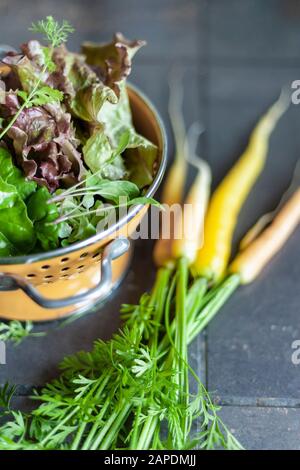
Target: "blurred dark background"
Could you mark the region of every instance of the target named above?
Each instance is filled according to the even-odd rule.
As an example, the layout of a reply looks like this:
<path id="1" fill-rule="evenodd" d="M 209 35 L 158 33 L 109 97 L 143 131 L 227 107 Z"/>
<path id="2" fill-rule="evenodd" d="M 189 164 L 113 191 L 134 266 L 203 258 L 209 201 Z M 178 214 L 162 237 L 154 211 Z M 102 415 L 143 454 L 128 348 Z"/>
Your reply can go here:
<path id="1" fill-rule="evenodd" d="M 300 0 L 67 0 L 0 0 L 0 42 L 16 46 L 32 37 L 27 28 L 31 23 L 50 14 L 60 19 L 68 19 L 76 29 L 67 46 L 78 51 L 83 40 L 106 41 L 118 30 L 130 38 L 146 39 L 149 44 L 136 55 L 130 80 L 141 88 L 157 106 L 167 127 L 169 138 L 169 160 L 174 152 L 167 113 L 168 91 L 168 77 L 175 65 L 183 70 L 185 90 L 185 118 L 188 125 L 198 119 L 207 129 L 199 144 L 199 154 L 212 165 L 215 186 L 245 147 L 250 132 L 260 115 L 278 96 L 282 86 L 300 78 Z M 300 448 L 300 368 L 291 363 L 291 342 L 300 338 L 299 318 L 300 308 L 300 256 L 299 249 L 300 235 L 298 231 L 265 271 L 257 282 L 239 291 L 191 349 L 191 358 L 200 376 L 222 405 L 224 419 L 247 448 Z M 19 394 L 26 395 L 34 385 L 39 385 L 57 374 L 57 362 L 67 353 L 89 347 L 98 336 L 108 338 L 119 325 L 118 311 L 121 302 L 136 302 L 140 293 L 151 286 L 154 270 L 151 261 L 151 242 L 139 241 L 136 245 L 133 267 L 117 295 L 96 315 L 84 318 L 59 331 L 54 324 L 42 326 L 50 331 L 46 338 L 29 340 L 19 347 L 8 351 L 8 366 L 0 368 L 0 379 L 20 383 Z M 241 215 L 236 235 L 237 241 L 261 214 L 274 208 L 288 185 L 300 153 L 300 106 L 292 105 L 272 136 L 269 159 L 264 174 L 255 187 Z M 19 401 L 25 406 L 26 399 L 19 397 Z"/>

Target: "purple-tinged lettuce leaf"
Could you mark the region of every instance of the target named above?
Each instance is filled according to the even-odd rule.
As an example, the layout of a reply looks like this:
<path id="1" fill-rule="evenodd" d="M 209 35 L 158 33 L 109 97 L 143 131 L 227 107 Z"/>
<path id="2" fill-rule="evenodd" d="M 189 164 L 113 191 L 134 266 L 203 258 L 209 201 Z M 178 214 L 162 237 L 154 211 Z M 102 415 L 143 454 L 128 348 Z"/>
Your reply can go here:
<path id="1" fill-rule="evenodd" d="M 112 89 L 119 98 L 120 92 L 119 83 L 127 78 L 131 71 L 132 59 L 134 55 L 145 43 L 145 41 L 136 40 L 132 41 L 127 40 L 121 33 L 118 33 L 113 36 L 113 41 L 109 43 L 98 44 L 87 42 L 82 45 L 82 51 L 86 58 L 87 63 L 94 67 L 103 83 Z"/>
<path id="2" fill-rule="evenodd" d="M 47 186 L 48 190 L 52 192 L 59 187 L 61 180 L 66 184 L 72 184 L 78 181 L 82 176 L 84 169 L 80 154 L 75 147 L 79 144 L 75 138 L 69 114 L 64 112 L 58 104 L 52 104 L 41 107 L 33 107 L 23 110 L 7 134 L 12 140 L 18 163 L 23 169 L 26 176 L 40 184 Z"/>
<path id="3" fill-rule="evenodd" d="M 95 73 L 84 61 L 83 56 L 77 56 L 70 70 L 68 78 L 72 84 L 74 91 L 74 96 L 69 105 L 71 113 L 77 117 L 85 121 L 95 123 L 99 122 L 99 114 L 102 107 L 105 102 L 116 103 L 117 99 L 115 93 L 101 82 Z"/>
<path id="4" fill-rule="evenodd" d="M 20 106 L 19 101 L 19 99 L 16 92 L 12 91 L 7 92 L 6 90 L 6 86 L 4 81 L 0 80 L 0 115 L 3 121 L 4 120 L 16 114 Z"/>

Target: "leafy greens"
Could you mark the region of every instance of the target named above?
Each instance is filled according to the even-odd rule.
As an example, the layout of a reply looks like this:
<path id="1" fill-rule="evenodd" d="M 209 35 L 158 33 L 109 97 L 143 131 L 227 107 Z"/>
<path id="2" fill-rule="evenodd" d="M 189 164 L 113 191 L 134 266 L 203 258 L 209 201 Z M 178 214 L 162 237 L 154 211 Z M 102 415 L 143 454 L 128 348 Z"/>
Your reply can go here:
<path id="1" fill-rule="evenodd" d="M 81 54 L 68 51 L 64 44 L 74 28 L 65 21 L 59 23 L 50 16 L 31 26 L 31 32 L 42 34 L 47 46 L 35 39 L 21 45 L 20 52 L 10 52 L 1 60 L 6 67 L 0 67 L 0 256 L 13 256 L 42 250 L 46 251 L 64 246 L 97 233 L 99 221 L 103 221 L 108 212 L 125 205 L 156 202 L 143 197 L 143 190 L 152 183 L 156 168 L 157 147 L 135 131 L 125 81 L 131 70 L 133 56 L 144 43 L 143 41 L 128 41 L 119 33 L 107 44 L 84 43 Z"/>

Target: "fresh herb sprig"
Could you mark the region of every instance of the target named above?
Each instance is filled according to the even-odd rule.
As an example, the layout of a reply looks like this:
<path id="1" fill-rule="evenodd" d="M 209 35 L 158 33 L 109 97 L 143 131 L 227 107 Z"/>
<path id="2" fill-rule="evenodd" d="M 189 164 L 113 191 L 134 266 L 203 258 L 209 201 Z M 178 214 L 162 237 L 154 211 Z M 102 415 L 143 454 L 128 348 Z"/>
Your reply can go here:
<path id="1" fill-rule="evenodd" d="M 10 410 L 10 406 L 11 400 L 14 395 L 16 390 L 16 386 L 15 385 L 11 385 L 7 382 L 1 387 L 0 388 L 0 408 L 4 410 L 4 412 L 9 412 Z"/>
<path id="2" fill-rule="evenodd" d="M 16 121 L 24 109 L 34 106 L 39 106 L 55 102 L 63 101 L 63 93 L 44 84 L 43 83 L 44 76 L 47 72 L 51 73 L 56 69 L 52 59 L 53 48 L 57 47 L 67 40 L 69 33 L 74 31 L 73 27 L 65 20 L 61 24 L 55 20 L 52 16 L 48 16 L 46 20 L 42 20 L 35 24 L 33 23 L 30 30 L 36 33 L 41 33 L 48 44 L 46 48 L 44 48 L 44 65 L 31 91 L 20 90 L 16 93 L 23 101 L 17 112 L 2 131 L 0 134 L 0 140 L 3 138 Z"/>
<path id="3" fill-rule="evenodd" d="M 15 345 L 19 345 L 25 338 L 32 337 L 40 337 L 45 335 L 45 332 L 33 332 L 33 324 L 30 320 L 23 323 L 17 320 L 13 320 L 6 323 L 4 322 L 0 322 L 0 340 L 5 341 L 3 342 L 9 341 Z"/>
<path id="4" fill-rule="evenodd" d="M 35 33 L 39 33 L 43 35 L 43 39 L 51 44 L 52 49 L 53 48 L 57 47 L 66 42 L 70 33 L 74 32 L 74 28 L 68 21 L 64 20 L 60 23 L 51 16 L 47 16 L 45 20 L 43 19 L 37 22 L 32 24 L 29 30 Z"/>

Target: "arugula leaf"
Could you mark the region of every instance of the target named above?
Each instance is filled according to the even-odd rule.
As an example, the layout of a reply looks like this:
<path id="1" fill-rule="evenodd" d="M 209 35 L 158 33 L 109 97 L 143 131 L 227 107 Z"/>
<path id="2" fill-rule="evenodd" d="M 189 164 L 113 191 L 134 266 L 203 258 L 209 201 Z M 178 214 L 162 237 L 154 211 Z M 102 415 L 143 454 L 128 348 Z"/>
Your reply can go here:
<path id="1" fill-rule="evenodd" d="M 12 158 L 9 152 L 4 148 L 0 148 L 0 175 L 3 180 L 4 181 L 14 186 L 20 197 L 24 200 L 31 194 L 36 190 L 37 184 L 33 181 L 28 181 L 23 175 L 22 171 L 16 167 L 13 163 Z"/>
<path id="2" fill-rule="evenodd" d="M 4 181 L 0 175 L 0 231 L 4 236 L 17 251 L 21 253 L 27 253 L 31 251 L 35 244 L 36 239 L 32 222 L 27 215 L 27 209 L 15 186 Z M 5 240 L 3 237 L 1 241 Z"/>
<path id="3" fill-rule="evenodd" d="M 118 205 L 119 201 L 119 197 L 126 197 L 130 200 L 139 196 L 140 192 L 138 187 L 130 181 L 123 180 L 119 181 L 107 181 L 103 180 L 100 184 L 97 193 L 103 198 L 109 201 L 111 201 Z"/>
<path id="4" fill-rule="evenodd" d="M 90 220 L 89 216 L 85 216 L 87 217 L 81 217 L 78 219 L 74 220 L 70 222 L 72 225 L 72 229 L 71 233 L 68 238 L 62 240 L 62 246 L 68 246 L 68 245 L 87 238 L 92 236 L 96 234 L 96 225 L 93 224 Z"/>

